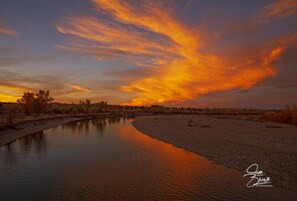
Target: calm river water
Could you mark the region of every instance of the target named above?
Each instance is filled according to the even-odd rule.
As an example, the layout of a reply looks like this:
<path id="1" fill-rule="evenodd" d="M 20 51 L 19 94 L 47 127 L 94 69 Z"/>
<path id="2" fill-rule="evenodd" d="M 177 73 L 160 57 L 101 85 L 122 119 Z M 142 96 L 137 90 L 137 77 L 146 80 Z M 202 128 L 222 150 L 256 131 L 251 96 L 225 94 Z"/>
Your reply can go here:
<path id="1" fill-rule="evenodd" d="M 152 138 L 136 130 L 131 124 L 132 119 L 118 118 L 90 120 L 70 123 L 27 136 L 7 145 L 0 147 L 0 200 L 32 201 L 75 200 L 194 200 L 295 200 L 296 193 L 285 191 L 274 187 L 270 188 L 247 188 L 246 184 L 249 179 L 241 177 L 245 174 L 221 165 L 214 164 L 205 158 Z"/>

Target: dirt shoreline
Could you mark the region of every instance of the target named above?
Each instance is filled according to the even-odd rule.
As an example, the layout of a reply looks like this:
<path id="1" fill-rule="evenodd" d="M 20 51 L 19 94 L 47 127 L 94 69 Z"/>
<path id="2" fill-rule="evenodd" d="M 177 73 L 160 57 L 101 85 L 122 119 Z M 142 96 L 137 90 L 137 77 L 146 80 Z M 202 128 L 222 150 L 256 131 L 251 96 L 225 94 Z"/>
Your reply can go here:
<path id="1" fill-rule="evenodd" d="M 66 115 L 44 116 L 46 117 L 41 116 L 34 119 L 35 118 L 29 118 L 25 119 L 21 122 L 17 123 L 17 125 L 15 129 L 8 129 L 0 130 L 0 146 L 1 146 L 14 141 L 20 138 L 33 133 L 39 132 L 43 130 L 61 125 L 71 122 L 85 119 L 94 118 L 103 118 L 119 116 L 128 116 L 123 114 L 101 113 L 97 113 L 99 114 L 93 114 L 89 115 L 83 114 L 74 115 L 72 116 Z"/>
<path id="2" fill-rule="evenodd" d="M 42 131 L 42 130 L 54 127 L 68 123 L 73 121 L 77 121 L 83 119 L 82 117 L 61 117 L 59 118 L 53 118 L 30 121 L 22 123 L 16 128 L 18 129 L 7 129 L 0 131 L 0 146 L 1 146 L 14 141 L 20 138 L 30 134 Z"/>
<path id="3" fill-rule="evenodd" d="M 292 125 L 283 124 L 268 122 L 261 122 L 233 119 L 227 119 L 223 117 L 213 117 L 197 115 L 175 115 L 173 116 L 160 116 L 138 117 L 132 123 L 135 128 L 144 133 L 152 137 L 172 144 L 176 146 L 206 157 L 218 164 L 222 164 L 228 167 L 234 168 L 245 174 L 247 167 L 256 162 L 259 166 L 259 170 L 263 171 L 271 178 L 273 186 L 279 187 L 297 192 L 297 145 L 297 127 Z"/>

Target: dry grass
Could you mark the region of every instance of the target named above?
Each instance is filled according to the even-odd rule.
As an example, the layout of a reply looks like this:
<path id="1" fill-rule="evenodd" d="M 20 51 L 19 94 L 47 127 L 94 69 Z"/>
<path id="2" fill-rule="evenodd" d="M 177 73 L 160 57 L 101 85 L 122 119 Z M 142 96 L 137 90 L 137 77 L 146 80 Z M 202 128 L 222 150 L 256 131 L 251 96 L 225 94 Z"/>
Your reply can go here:
<path id="1" fill-rule="evenodd" d="M 272 113 L 266 115 L 266 119 L 269 121 L 280 123 L 286 123 L 290 124 L 297 125 L 297 107 L 294 103 L 294 105 L 288 105 L 282 110 Z"/>

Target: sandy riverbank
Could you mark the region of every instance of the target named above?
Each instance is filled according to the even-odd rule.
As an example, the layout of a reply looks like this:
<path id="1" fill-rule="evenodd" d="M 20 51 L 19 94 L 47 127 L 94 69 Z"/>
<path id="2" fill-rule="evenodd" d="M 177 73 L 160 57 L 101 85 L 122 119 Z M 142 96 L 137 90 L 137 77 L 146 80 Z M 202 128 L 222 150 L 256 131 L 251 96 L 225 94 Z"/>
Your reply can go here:
<path id="1" fill-rule="evenodd" d="M 81 117 L 63 117 L 59 118 L 54 118 L 37 120 L 33 121 L 29 121 L 21 124 L 16 128 L 18 129 L 7 129 L 0 131 L 0 146 L 16 140 L 17 139 L 33 133 L 39 132 L 45 129 L 46 129 L 61 125 L 74 121 L 76 121 L 82 119 Z"/>
<path id="2" fill-rule="evenodd" d="M 204 156 L 217 163 L 239 170 L 244 176 L 247 167 L 254 163 L 259 164 L 259 170 L 263 170 L 271 179 L 274 186 L 297 191 L 297 126 L 267 122 L 258 122 L 234 119 L 217 118 L 208 116 L 190 115 L 177 115 L 173 116 L 161 116 L 139 117 L 132 122 L 133 126 L 142 132 L 155 138 Z"/>

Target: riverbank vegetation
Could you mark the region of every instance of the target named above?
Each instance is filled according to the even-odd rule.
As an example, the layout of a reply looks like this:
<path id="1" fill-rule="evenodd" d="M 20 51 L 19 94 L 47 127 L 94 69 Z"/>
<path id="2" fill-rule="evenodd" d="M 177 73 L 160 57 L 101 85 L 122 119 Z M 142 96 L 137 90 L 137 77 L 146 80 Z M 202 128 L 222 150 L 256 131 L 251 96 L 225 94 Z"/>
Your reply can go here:
<path id="1" fill-rule="evenodd" d="M 9 128 L 13 128 L 18 124 L 23 122 L 49 118 L 73 116 L 93 116 L 105 114 L 113 114 L 131 116 L 156 115 L 190 114 L 205 115 L 217 115 L 224 118 L 233 118 L 259 120 L 266 120 L 283 123 L 297 124 L 297 114 L 296 105 L 288 106 L 282 110 L 243 109 L 219 108 L 202 108 L 180 107 L 167 107 L 160 105 L 140 106 L 118 105 L 109 104 L 107 101 L 102 101 L 93 103 L 90 99 L 80 100 L 78 104 L 72 103 L 70 104 L 54 102 L 54 98 L 51 96 L 49 91 L 40 90 L 38 93 L 28 92 L 24 93 L 23 96 L 18 99 L 17 103 L 0 103 L 0 129 Z"/>

